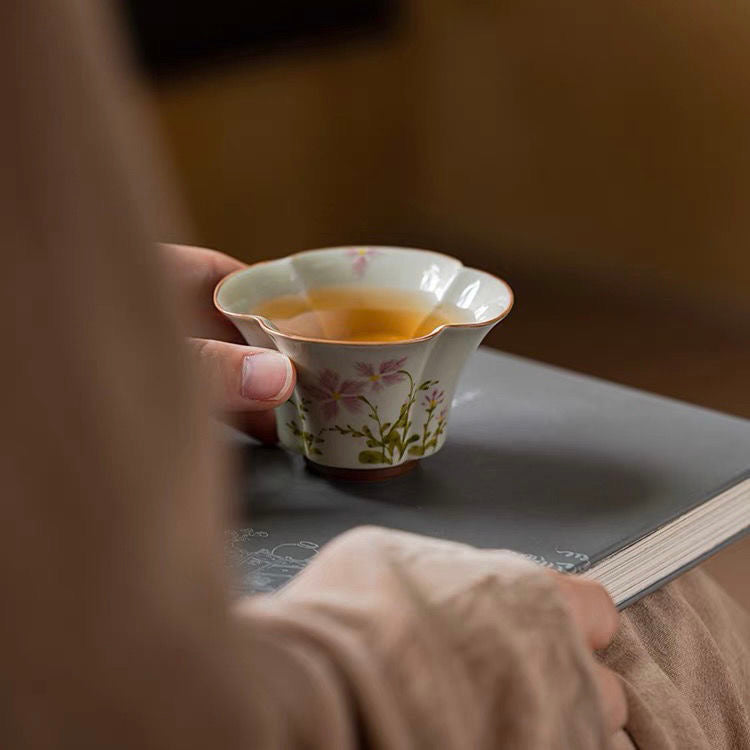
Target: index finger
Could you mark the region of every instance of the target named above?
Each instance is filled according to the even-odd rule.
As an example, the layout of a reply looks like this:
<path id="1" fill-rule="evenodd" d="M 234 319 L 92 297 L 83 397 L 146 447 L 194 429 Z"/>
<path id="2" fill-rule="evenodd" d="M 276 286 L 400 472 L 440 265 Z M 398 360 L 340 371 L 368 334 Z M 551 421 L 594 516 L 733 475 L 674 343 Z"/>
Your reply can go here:
<path id="1" fill-rule="evenodd" d="M 167 257 L 170 267 L 185 281 L 194 288 L 210 289 L 211 292 L 221 278 L 246 266 L 243 262 L 226 254 L 212 249 L 187 245 L 161 243 L 159 246 Z"/>
<path id="2" fill-rule="evenodd" d="M 557 574 L 557 584 L 575 622 L 581 631 L 587 644 L 593 649 L 605 648 L 612 640 L 619 626 L 619 614 L 606 589 L 597 582 L 567 574 Z"/>
<path id="3" fill-rule="evenodd" d="M 222 278 L 231 273 L 246 267 L 244 263 L 221 252 L 205 248 L 184 245 L 160 244 L 160 248 L 166 260 L 166 271 L 175 282 L 179 294 L 186 304 L 191 316 L 189 335 L 202 338 L 208 338 L 238 343 L 244 343 L 236 328 L 216 310 L 213 303 L 214 288 Z"/>

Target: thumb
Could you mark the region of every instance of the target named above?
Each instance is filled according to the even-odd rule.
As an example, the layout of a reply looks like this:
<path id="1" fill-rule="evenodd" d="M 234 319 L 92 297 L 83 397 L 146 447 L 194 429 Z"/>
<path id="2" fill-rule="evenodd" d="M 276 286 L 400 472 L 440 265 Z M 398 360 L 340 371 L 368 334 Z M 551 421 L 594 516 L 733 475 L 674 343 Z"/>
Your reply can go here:
<path id="1" fill-rule="evenodd" d="M 214 340 L 193 338 L 188 341 L 208 384 L 214 406 L 218 411 L 233 412 L 267 410 L 282 404 L 291 396 L 296 380 L 295 371 L 289 358 L 277 351 L 228 343 Z"/>

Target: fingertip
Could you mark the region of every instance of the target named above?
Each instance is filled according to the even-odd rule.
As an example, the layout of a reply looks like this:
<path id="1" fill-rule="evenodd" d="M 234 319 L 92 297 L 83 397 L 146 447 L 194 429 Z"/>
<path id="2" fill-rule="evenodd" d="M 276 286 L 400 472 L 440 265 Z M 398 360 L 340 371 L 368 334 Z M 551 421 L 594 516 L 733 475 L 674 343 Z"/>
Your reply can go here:
<path id="1" fill-rule="evenodd" d="M 290 399 L 296 386 L 297 377 L 295 365 L 288 356 L 282 354 L 286 361 L 288 372 L 288 380 L 285 387 L 282 391 L 280 398 L 280 403 L 283 403 Z"/>
<path id="2" fill-rule="evenodd" d="M 604 587 L 597 582 L 572 575 L 563 575 L 558 580 L 558 585 L 568 603 L 575 622 L 582 629 L 587 645 L 596 650 L 604 648 L 610 644 L 619 627 L 619 614 L 610 596 Z"/>
<path id="3" fill-rule="evenodd" d="M 620 614 L 606 589 L 597 583 L 597 588 L 599 600 L 598 610 L 600 611 L 601 623 L 600 630 L 598 634 L 597 643 L 593 644 L 594 648 L 598 649 L 606 647 L 611 643 L 619 628 L 620 620 Z"/>
<path id="4" fill-rule="evenodd" d="M 628 717 L 628 706 L 626 694 L 620 677 L 613 671 L 601 664 L 596 664 L 596 680 L 603 708 L 605 725 L 610 734 L 615 734 L 626 725 Z"/>
<path id="5" fill-rule="evenodd" d="M 592 648 L 596 650 L 606 648 L 611 642 L 619 628 L 619 613 L 605 588 L 597 583 L 592 586 L 590 595 L 591 603 L 593 626 L 589 634 L 589 642 Z"/>
<path id="6" fill-rule="evenodd" d="M 296 373 L 291 361 L 287 356 L 277 351 L 260 349 L 249 352 L 242 361 L 241 390 L 242 396 L 250 402 L 256 402 L 264 409 L 273 408 L 282 404 L 290 398 L 296 383 Z"/>

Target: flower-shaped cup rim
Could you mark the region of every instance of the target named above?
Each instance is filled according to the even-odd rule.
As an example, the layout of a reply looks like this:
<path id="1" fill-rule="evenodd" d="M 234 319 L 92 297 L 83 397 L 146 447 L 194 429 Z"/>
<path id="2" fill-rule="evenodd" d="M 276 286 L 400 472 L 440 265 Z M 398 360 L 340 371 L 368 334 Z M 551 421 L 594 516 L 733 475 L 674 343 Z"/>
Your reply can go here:
<path id="1" fill-rule="evenodd" d="M 289 254 L 280 258 L 259 261 L 230 273 L 219 281 L 214 290 L 213 299 L 215 308 L 223 315 L 231 320 L 254 320 L 268 336 L 293 341 L 341 347 L 366 348 L 389 347 L 414 344 L 430 340 L 440 335 L 445 329 L 474 329 L 493 326 L 505 318 L 510 312 L 514 304 L 514 292 L 506 281 L 498 276 L 476 268 L 465 266 L 456 258 L 447 254 L 420 248 L 371 245 L 349 245 L 309 249 Z M 222 287 L 234 277 L 249 273 L 261 266 L 287 262 L 291 259 L 300 256 L 334 250 L 348 251 L 363 247 L 375 250 L 422 252 L 440 256 L 450 261 L 458 263 L 460 268 L 482 274 L 498 282 L 506 289 L 508 296 L 508 303 L 499 314 L 488 320 L 468 322 L 448 323 L 439 326 L 424 336 L 395 341 L 381 342 L 354 341 L 309 337 L 282 332 L 263 316 L 251 313 L 240 313 L 229 310 L 219 302 L 219 297 Z"/>

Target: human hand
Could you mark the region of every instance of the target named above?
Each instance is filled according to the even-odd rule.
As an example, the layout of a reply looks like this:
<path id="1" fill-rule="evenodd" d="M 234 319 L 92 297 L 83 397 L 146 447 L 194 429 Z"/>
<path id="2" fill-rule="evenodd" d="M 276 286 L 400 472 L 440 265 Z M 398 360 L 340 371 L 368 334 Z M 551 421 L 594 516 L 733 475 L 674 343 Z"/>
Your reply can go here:
<path id="1" fill-rule="evenodd" d="M 610 597 L 603 586 L 593 581 L 576 576 L 553 573 L 559 591 L 572 619 L 579 630 L 587 646 L 593 651 L 605 648 L 610 644 L 619 626 L 619 615 Z M 618 676 L 599 662 L 595 660 L 594 673 L 607 728 L 614 737 L 622 731 L 627 719 L 627 705 L 624 688 Z"/>
<path id="2" fill-rule="evenodd" d="M 277 440 L 274 408 L 289 399 L 295 384 L 295 372 L 290 360 L 284 355 L 278 352 L 245 345 L 238 331 L 213 306 L 213 294 L 216 284 L 226 275 L 244 267 L 243 263 L 222 253 L 208 249 L 189 246 L 164 244 L 160 246 L 165 256 L 167 273 L 174 279 L 189 313 L 189 341 L 191 349 L 205 374 L 216 411 L 227 417 L 240 428 L 266 443 L 273 443 Z"/>
<path id="3" fill-rule="evenodd" d="M 605 589 L 593 581 L 549 571 L 510 551 L 477 549 L 463 544 L 374 527 L 361 527 L 350 530 L 328 543 L 310 564 L 273 598 L 274 606 L 301 607 L 296 617 L 318 621 L 319 616 L 334 622 L 337 629 L 351 627 L 350 636 L 356 639 L 361 627 L 367 636 L 361 648 L 379 662 L 378 671 L 393 682 L 385 689 L 400 692 L 428 664 L 432 689 L 400 693 L 405 715 L 446 713 L 439 723 L 461 725 L 462 747 L 491 747 L 487 740 L 512 724 L 517 746 L 547 747 L 587 747 L 600 734 L 599 747 L 632 748 L 622 728 L 627 718 L 627 706 L 620 678 L 601 664 L 594 652 L 610 643 L 618 626 L 619 616 Z M 462 709 L 474 694 L 477 705 L 492 708 L 468 713 Z M 441 701 L 452 695 L 462 699 Z M 396 649 L 393 642 L 408 644 Z"/>

